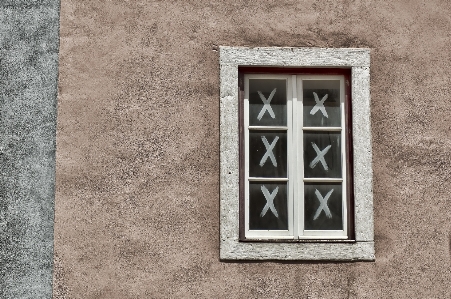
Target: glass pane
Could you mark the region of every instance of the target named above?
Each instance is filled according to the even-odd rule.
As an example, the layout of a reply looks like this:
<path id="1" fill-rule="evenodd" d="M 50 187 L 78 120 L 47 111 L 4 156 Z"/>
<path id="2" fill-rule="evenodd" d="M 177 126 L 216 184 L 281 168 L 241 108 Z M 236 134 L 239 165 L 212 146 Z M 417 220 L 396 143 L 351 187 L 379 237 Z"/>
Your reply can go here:
<path id="1" fill-rule="evenodd" d="M 249 131 L 249 177 L 260 177 L 287 178 L 287 135 L 286 131 Z"/>
<path id="2" fill-rule="evenodd" d="M 342 178 L 341 152 L 341 132 L 304 132 L 304 177 L 309 178 Z"/>
<path id="3" fill-rule="evenodd" d="M 257 183 L 253 182 L 249 184 L 249 230 L 288 230 L 288 210 L 287 183 Z"/>
<path id="4" fill-rule="evenodd" d="M 286 126 L 287 122 L 287 83 L 285 79 L 249 79 L 249 125 L 254 126 Z"/>
<path id="5" fill-rule="evenodd" d="M 303 112 L 304 122 L 304 126 L 339 127 L 341 126 L 340 99 L 340 80 L 303 80 L 303 102 L 304 108 Z"/>
<path id="6" fill-rule="evenodd" d="M 343 218 L 342 195 L 342 187 L 341 183 L 331 184 L 333 183 L 310 183 L 304 185 L 305 202 L 304 229 L 307 230 L 343 230 Z"/>

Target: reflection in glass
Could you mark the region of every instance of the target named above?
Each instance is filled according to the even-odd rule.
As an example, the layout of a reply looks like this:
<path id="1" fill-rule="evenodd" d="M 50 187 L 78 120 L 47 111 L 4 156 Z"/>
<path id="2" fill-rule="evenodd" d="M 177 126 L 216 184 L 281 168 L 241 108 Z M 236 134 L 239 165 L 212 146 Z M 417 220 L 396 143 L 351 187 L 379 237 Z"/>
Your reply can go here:
<path id="1" fill-rule="evenodd" d="M 249 230 L 288 230 L 288 224 L 287 183 L 250 182 L 249 187 Z"/>
<path id="2" fill-rule="evenodd" d="M 287 135 L 286 131 L 249 131 L 249 177 L 262 177 L 287 178 Z"/>
<path id="3" fill-rule="evenodd" d="M 309 127 L 313 126 L 330 127 L 341 127 L 340 98 L 340 80 L 303 80 L 303 102 L 304 108 L 303 110 L 304 126 Z"/>
<path id="4" fill-rule="evenodd" d="M 287 81 L 284 79 L 249 79 L 249 126 L 286 126 L 287 122 Z"/>
<path id="5" fill-rule="evenodd" d="M 304 132 L 303 136 L 304 142 L 304 176 L 307 178 L 342 178 L 341 152 L 341 132 Z"/>
<path id="6" fill-rule="evenodd" d="M 305 205 L 304 226 L 304 230 L 343 230 L 342 186 L 341 183 L 306 183 L 304 186 Z"/>

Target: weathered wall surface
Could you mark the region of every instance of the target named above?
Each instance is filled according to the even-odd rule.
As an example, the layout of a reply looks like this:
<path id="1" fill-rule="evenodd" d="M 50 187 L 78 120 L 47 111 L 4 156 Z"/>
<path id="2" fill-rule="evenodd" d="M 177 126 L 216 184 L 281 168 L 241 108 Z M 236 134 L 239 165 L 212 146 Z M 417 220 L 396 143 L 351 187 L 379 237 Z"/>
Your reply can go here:
<path id="1" fill-rule="evenodd" d="M 0 299 L 50 298 L 52 294 L 53 244 L 53 220 L 55 172 L 56 101 L 57 95 L 59 27 L 59 1 L 55 0 L 1 0 L 0 5 L 0 196 Z"/>
<path id="2" fill-rule="evenodd" d="M 451 147 L 451 81 L 451 3 L 447 1 L 258 1 L 99 1 L 61 0 L 61 38 L 58 110 L 54 298 L 61 298 L 443 298 L 451 298 L 450 250 L 451 212 L 449 207 Z M 368 47 L 372 49 L 371 76 L 376 263 L 280 263 L 276 262 L 230 263 L 219 262 L 219 80 L 218 45 L 241 46 L 261 46 Z"/>

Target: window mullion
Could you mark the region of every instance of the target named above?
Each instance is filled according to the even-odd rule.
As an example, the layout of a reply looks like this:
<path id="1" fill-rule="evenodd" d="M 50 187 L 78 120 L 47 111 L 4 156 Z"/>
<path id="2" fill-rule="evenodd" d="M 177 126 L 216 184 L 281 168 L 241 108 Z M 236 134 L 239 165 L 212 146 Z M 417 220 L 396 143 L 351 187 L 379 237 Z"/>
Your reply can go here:
<path id="1" fill-rule="evenodd" d="M 297 98 L 297 76 L 292 74 L 291 81 L 291 113 L 289 114 L 291 121 L 290 127 L 291 129 L 290 135 L 291 141 L 291 147 L 289 151 L 290 154 L 288 162 L 289 160 L 290 169 L 289 167 L 290 189 L 291 193 L 289 199 L 291 201 L 292 213 L 291 211 L 292 217 L 291 226 L 292 224 L 293 237 L 297 240 L 299 233 L 299 229 L 298 225 L 299 221 L 298 204 L 299 206 L 298 197 L 298 192 L 299 185 L 297 179 L 299 175 L 297 172 L 298 158 L 298 154 L 296 150 L 299 146 L 298 135 L 298 122 L 297 111 L 298 107 Z"/>
<path id="2" fill-rule="evenodd" d="M 297 104 L 296 116 L 297 126 L 296 124 L 297 131 L 296 135 L 297 147 L 297 185 L 297 190 L 296 199 L 297 205 L 296 211 L 298 216 L 297 219 L 298 223 L 297 224 L 298 232 L 295 238 L 299 238 L 303 235 L 304 227 L 304 168 L 303 153 L 304 149 L 303 140 L 303 82 L 301 76 L 297 76 L 296 80 Z"/>

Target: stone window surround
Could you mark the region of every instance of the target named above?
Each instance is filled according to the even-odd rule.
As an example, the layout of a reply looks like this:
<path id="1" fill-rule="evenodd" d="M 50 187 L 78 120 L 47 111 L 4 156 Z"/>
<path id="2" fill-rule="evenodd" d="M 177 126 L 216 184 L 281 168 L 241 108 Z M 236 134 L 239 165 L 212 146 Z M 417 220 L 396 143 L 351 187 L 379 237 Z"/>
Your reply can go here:
<path id="1" fill-rule="evenodd" d="M 374 245 L 372 177 L 372 157 L 370 115 L 370 49 L 351 48 L 313 48 L 267 47 L 253 48 L 220 46 L 220 260 L 319 260 L 342 261 L 371 261 L 375 260 Z M 293 242 L 289 243 L 253 242 L 239 242 L 239 140 L 238 105 L 238 66 L 297 67 L 342 67 L 351 68 L 352 118 L 354 171 L 354 204 L 355 240 L 351 242 Z"/>

